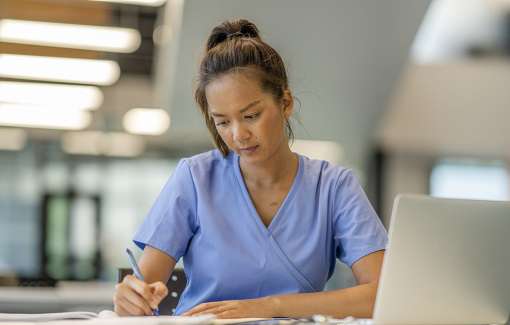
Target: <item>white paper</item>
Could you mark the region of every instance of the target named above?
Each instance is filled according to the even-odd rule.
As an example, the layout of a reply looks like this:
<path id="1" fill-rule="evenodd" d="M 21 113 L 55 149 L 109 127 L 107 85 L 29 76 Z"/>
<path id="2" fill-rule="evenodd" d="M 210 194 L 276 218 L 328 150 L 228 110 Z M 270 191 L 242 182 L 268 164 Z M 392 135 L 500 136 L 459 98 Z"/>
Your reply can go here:
<path id="1" fill-rule="evenodd" d="M 92 312 L 64 312 L 60 313 L 53 313 L 31 314 L 18 314 L 4 313 L 0 313 L 0 322 L 14 321 L 37 322 L 51 321 L 55 320 L 70 319 L 87 319 L 96 318 L 98 315 Z"/>
<path id="2" fill-rule="evenodd" d="M 24 321 L 28 324 L 63 325 L 74 325 L 78 324 L 91 325 L 101 325 L 132 324 L 140 325 L 144 324 L 149 325 L 201 325 L 212 324 L 215 318 L 215 315 L 207 315 L 187 317 L 185 316 L 145 316 L 119 317 L 114 311 L 105 310 L 98 314 L 91 312 L 69 312 L 57 313 L 35 314 L 18 314 L 0 313 L 0 323 L 7 322 L 16 322 L 15 325 L 22 325 Z"/>

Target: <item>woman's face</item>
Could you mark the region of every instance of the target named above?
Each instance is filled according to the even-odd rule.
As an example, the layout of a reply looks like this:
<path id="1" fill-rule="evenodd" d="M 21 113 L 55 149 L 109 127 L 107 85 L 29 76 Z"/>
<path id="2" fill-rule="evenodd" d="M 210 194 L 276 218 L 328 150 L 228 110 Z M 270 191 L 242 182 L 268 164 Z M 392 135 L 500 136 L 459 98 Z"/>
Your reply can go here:
<path id="1" fill-rule="evenodd" d="M 275 154 L 288 147 L 287 138 L 285 134 L 285 121 L 290 117 L 293 107 L 292 98 L 287 90 L 281 103 L 276 102 L 273 95 L 262 90 L 257 79 L 243 75 L 243 73 L 229 73 L 211 82 L 205 89 L 209 112 L 216 126 L 217 131 L 229 149 L 235 152 L 246 162 L 262 162 L 267 160 Z"/>

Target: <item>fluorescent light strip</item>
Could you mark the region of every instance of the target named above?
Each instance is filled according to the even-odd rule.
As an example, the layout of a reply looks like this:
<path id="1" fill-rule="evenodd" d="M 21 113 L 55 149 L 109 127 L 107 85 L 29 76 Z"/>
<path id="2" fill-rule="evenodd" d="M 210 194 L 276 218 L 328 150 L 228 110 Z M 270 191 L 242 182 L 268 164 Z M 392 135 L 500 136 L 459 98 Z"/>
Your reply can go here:
<path id="1" fill-rule="evenodd" d="M 103 133 L 98 131 L 83 131 L 79 132 L 67 132 L 61 136 L 61 145 L 64 152 L 72 154 L 93 155 L 101 155 L 101 141 L 103 137 Z"/>
<path id="2" fill-rule="evenodd" d="M 88 112 L 78 111 L 71 111 L 64 109 L 49 109 L 35 106 L 8 104 L 0 103 L 0 125 L 21 127 L 59 129 L 79 130 L 88 126 L 91 120 L 91 116 Z"/>
<path id="3" fill-rule="evenodd" d="M 13 78 L 35 80 L 40 80 L 75 83 L 95 84 L 104 86 L 113 84 L 117 81 L 120 75 L 120 69 L 117 63 L 113 61 L 84 59 L 67 58 L 36 56 L 8 54 L 0 54 L 0 77 L 7 78 Z"/>
<path id="4" fill-rule="evenodd" d="M 141 40 L 139 32 L 133 29 L 126 28 L 99 26 L 66 24 L 23 20 L 3 19 L 0 22 L 0 41 L 13 43 L 60 47 L 80 49 L 102 51 L 129 53 L 134 52 L 140 45 Z"/>
<path id="5" fill-rule="evenodd" d="M 70 85 L 55 84 L 43 83 L 0 81 L 0 102 L 34 105 L 55 108 L 82 110 L 94 110 L 101 106 L 103 99 L 103 94 L 99 88 L 92 86 Z"/>
<path id="6" fill-rule="evenodd" d="M 143 153 L 145 146 L 143 139 L 129 134 L 116 132 L 106 133 L 98 131 L 83 131 L 81 132 L 69 132 L 63 135 L 61 144 L 63 151 L 70 154 L 93 155 L 103 155 L 115 157 L 135 157 Z"/>
<path id="7" fill-rule="evenodd" d="M 133 108 L 124 115 L 123 122 L 124 129 L 133 134 L 150 135 L 160 135 L 168 130 L 170 123 L 170 118 L 165 110 L 152 108 Z"/>
<path id="8" fill-rule="evenodd" d="M 132 135 L 124 133 L 118 132 L 113 132 L 108 134 L 106 141 L 107 145 L 103 149 L 106 155 L 110 156 L 125 157 L 132 157 L 139 156 L 144 150 L 145 145 L 143 140 L 139 137 Z"/>
<path id="9" fill-rule="evenodd" d="M 21 129 L 0 128 L 0 150 L 6 150 L 13 151 L 22 150 L 24 147 L 26 142 L 27 136 L 25 131 Z"/>
<path id="10" fill-rule="evenodd" d="M 151 6 L 155 7 L 160 6 L 166 3 L 166 0 L 91 0 L 93 1 L 102 2 L 117 3 L 124 4 L 128 4 L 144 6 Z"/>

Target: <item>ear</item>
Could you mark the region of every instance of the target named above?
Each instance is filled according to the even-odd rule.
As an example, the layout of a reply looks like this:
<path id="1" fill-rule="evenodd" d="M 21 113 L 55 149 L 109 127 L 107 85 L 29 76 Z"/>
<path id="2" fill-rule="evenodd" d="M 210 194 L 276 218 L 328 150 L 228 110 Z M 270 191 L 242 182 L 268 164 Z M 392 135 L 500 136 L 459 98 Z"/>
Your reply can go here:
<path id="1" fill-rule="evenodd" d="M 284 116 L 287 120 L 292 115 L 293 111 L 293 107 L 294 101 L 291 93 L 289 89 L 286 89 L 284 92 L 282 99 L 283 111 Z"/>

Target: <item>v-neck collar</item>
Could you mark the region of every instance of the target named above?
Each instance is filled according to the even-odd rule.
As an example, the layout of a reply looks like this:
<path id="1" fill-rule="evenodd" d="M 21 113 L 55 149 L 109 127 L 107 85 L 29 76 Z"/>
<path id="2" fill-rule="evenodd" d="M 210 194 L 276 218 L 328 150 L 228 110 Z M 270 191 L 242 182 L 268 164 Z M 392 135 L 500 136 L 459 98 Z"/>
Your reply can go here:
<path id="1" fill-rule="evenodd" d="M 257 211 L 251 198 L 240 169 L 239 161 L 240 157 L 234 152 L 233 161 L 235 174 L 243 196 L 246 202 L 250 214 L 254 219 L 260 230 L 265 234 L 270 235 L 277 225 L 279 221 L 284 216 L 280 216 L 291 202 L 295 196 L 295 192 L 296 192 L 302 177 L 303 171 L 303 163 L 302 156 L 296 153 L 298 157 L 298 169 L 288 193 L 276 212 L 268 226 L 266 227 Z"/>

